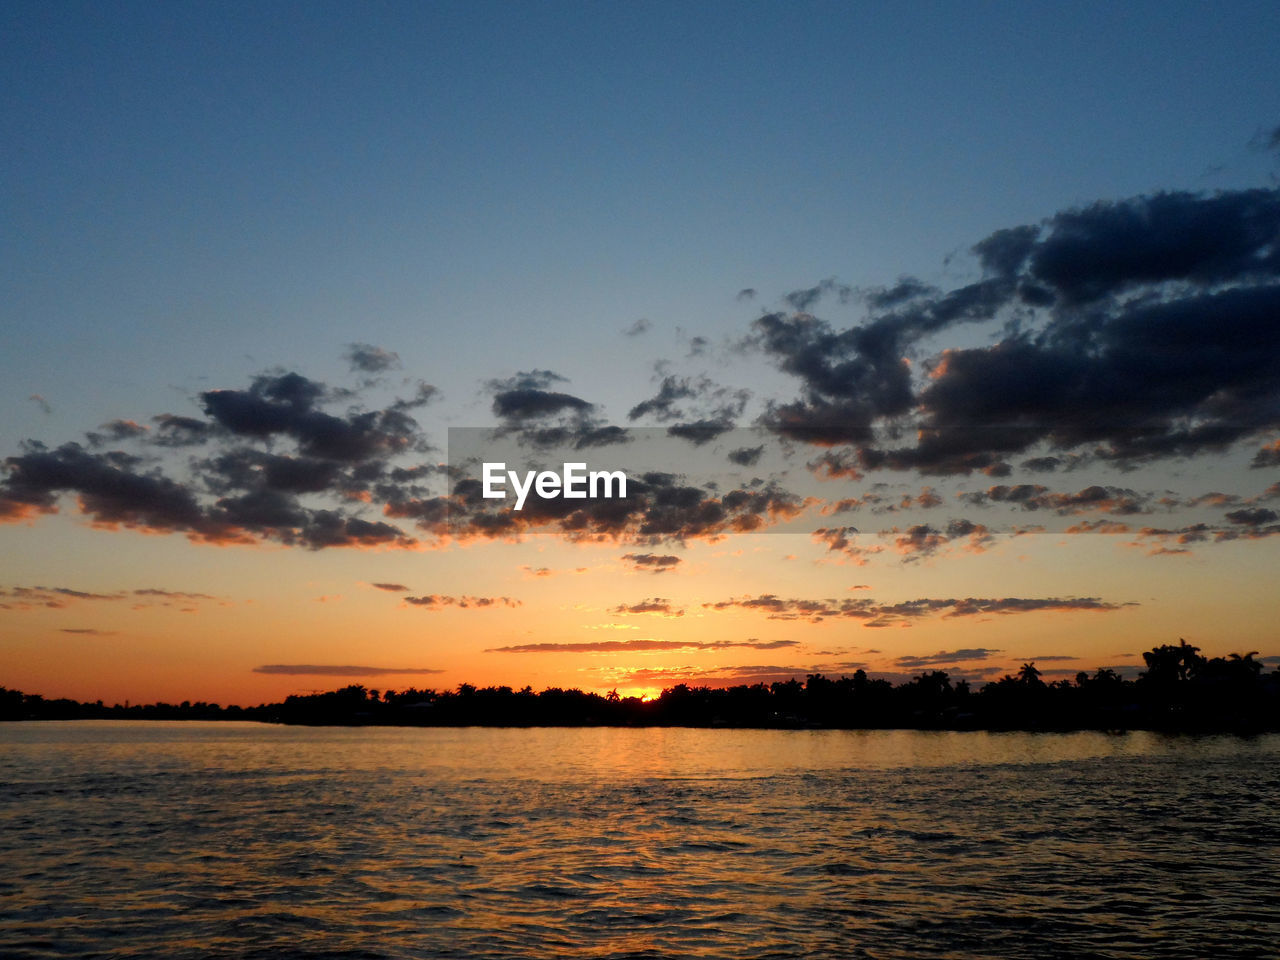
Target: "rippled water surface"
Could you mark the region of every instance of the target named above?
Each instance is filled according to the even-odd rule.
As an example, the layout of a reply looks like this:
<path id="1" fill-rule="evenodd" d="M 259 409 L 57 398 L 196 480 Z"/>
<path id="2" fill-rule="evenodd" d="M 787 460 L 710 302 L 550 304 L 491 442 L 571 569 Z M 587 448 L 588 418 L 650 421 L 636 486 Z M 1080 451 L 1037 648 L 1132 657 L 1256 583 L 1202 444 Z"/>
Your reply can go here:
<path id="1" fill-rule="evenodd" d="M 74 722 L 0 724 L 0 955 L 8 958 L 85 957 L 229 958 L 912 957 L 1280 957 L 1280 738 L 825 731 L 297 728 L 231 723 Z"/>

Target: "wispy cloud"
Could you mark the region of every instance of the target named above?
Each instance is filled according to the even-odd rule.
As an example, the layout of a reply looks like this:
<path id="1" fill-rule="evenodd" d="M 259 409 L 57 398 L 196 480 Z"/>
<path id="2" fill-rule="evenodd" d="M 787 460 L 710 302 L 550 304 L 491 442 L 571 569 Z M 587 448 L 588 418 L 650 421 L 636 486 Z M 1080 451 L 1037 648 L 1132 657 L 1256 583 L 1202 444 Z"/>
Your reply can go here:
<path id="1" fill-rule="evenodd" d="M 874 626 L 893 621 L 933 616 L 948 618 L 976 616 L 986 614 L 1004 614 L 1038 612 L 1113 611 L 1129 606 L 1137 606 L 1136 602 L 1115 603 L 1091 597 L 1077 598 L 922 598 L 891 603 L 880 603 L 870 598 L 816 599 L 782 598 L 771 593 L 702 604 L 704 608 L 716 610 L 741 609 L 767 613 L 768 619 L 821 621 L 830 618 L 849 618 L 867 621 L 866 626 Z"/>
<path id="2" fill-rule="evenodd" d="M 554 653 L 573 652 L 618 653 L 685 649 L 690 650 L 719 650 L 737 648 L 746 648 L 764 650 L 788 648 L 798 646 L 798 641 L 790 640 L 763 641 L 752 639 L 741 641 L 685 641 L 645 639 L 614 641 L 560 642 L 533 643 L 491 648 L 485 652 L 522 653 Z"/>
<path id="3" fill-rule="evenodd" d="M 462 609 L 479 609 L 495 607 L 521 607 L 521 601 L 504 596 L 496 597 L 430 595 L 422 596 L 404 596 L 404 602 L 413 606 L 433 610 L 448 607 L 456 607 Z"/>
<path id="4" fill-rule="evenodd" d="M 620 604 L 612 608 L 609 612 L 620 615 L 654 614 L 669 617 L 680 617 L 684 615 L 684 610 L 675 606 L 665 598 L 656 597 L 631 604 Z"/>
<path id="5" fill-rule="evenodd" d="M 252 672 L 264 674 L 283 675 L 313 675 L 347 677 L 395 675 L 423 675 L 444 673 L 441 669 L 406 667 L 381 667 L 362 665 L 271 664 L 254 667 Z"/>

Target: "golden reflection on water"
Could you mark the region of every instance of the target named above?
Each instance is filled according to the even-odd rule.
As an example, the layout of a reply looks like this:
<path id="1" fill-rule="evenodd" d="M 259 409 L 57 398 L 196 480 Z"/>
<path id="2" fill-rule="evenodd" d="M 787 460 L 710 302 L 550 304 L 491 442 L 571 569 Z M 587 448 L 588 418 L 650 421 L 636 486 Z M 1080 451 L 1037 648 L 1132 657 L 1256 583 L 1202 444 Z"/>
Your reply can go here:
<path id="1" fill-rule="evenodd" d="M 469 957 L 1042 957 L 1087 955 L 1203 958 L 1266 956 L 1265 927 L 1280 922 L 1280 884 L 1273 869 L 1280 841 L 1272 804 L 1280 789 L 1280 739 L 961 733 L 651 729 L 365 729 L 91 722 L 0 725 L 0 955 L 22 959 L 95 956 L 371 958 Z M 1250 925 L 1216 923 L 1223 916 L 1251 917 Z"/>

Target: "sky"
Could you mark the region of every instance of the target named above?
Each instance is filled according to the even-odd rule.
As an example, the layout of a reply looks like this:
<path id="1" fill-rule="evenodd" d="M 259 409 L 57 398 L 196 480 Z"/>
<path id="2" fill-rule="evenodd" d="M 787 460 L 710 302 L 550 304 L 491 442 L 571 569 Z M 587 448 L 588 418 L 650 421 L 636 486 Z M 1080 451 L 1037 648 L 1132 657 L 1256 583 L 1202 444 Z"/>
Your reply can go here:
<path id="1" fill-rule="evenodd" d="M 1049 679 L 1107 666 L 1134 676 L 1148 648 L 1186 638 L 1210 655 L 1254 651 L 1280 665 L 1276 579 L 1280 525 L 1280 88 L 1273 82 L 1280 9 L 1269 3 L 580 3 L 12 4 L 0 9 L 0 330 L 0 685 L 87 700 L 259 702 L 354 683 L 384 689 L 526 684 L 650 695 L 677 683 L 724 685 L 856 671 L 901 681 L 934 668 L 981 683 L 1034 661 Z M 495 500 L 478 496 L 481 464 L 500 460 L 519 473 L 575 462 L 628 475 L 627 498 Z"/>

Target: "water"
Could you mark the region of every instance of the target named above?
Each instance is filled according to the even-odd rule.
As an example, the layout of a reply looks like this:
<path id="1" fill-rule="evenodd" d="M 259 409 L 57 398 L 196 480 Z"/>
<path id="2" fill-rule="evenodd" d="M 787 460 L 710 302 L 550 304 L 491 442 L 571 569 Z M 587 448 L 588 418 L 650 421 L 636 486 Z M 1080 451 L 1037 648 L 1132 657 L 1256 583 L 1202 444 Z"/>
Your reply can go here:
<path id="1" fill-rule="evenodd" d="M 1153 735 L 711 730 L 290 728 L 236 723 L 0 723 L 0 957 L 364 958 L 785 957 L 1214 958 L 1276 956 L 1280 914 L 1280 738 L 1172 738 Z"/>

